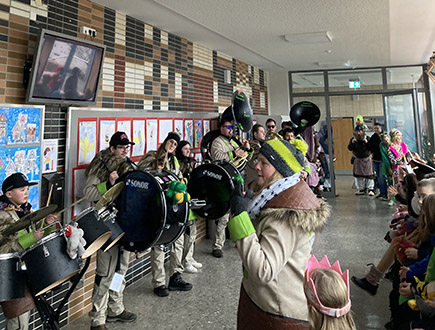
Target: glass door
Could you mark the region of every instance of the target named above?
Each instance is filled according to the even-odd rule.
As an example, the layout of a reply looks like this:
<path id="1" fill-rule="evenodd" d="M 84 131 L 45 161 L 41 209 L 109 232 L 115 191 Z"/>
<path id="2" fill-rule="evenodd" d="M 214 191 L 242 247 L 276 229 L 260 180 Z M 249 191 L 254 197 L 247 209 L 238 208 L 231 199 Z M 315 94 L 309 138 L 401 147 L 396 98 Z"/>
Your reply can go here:
<path id="1" fill-rule="evenodd" d="M 421 135 L 419 129 L 420 125 L 419 121 L 416 90 L 408 90 L 404 91 L 384 94 L 384 108 L 386 120 L 386 125 L 385 129 L 388 133 L 392 128 L 397 128 L 402 134 L 402 139 L 407 145 L 409 150 L 417 152 L 421 155 Z"/>

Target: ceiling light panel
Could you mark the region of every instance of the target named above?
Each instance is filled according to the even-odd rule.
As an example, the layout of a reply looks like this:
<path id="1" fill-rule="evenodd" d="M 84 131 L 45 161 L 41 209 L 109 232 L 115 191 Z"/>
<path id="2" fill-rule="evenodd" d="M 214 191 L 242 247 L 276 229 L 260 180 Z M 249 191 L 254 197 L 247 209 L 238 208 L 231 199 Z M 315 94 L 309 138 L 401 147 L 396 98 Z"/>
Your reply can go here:
<path id="1" fill-rule="evenodd" d="M 332 42 L 333 37 L 332 37 L 331 33 L 327 31 L 322 31 L 324 32 L 305 33 L 293 34 L 287 34 L 283 36 L 286 41 L 296 45 L 305 44 L 315 44 Z"/>

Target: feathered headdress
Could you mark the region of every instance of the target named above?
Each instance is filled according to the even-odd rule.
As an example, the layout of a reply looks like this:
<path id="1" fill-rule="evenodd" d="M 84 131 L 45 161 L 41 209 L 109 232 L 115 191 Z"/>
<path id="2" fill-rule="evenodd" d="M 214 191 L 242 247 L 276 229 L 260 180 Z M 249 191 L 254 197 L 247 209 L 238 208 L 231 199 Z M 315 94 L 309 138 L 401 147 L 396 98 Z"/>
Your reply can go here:
<path id="1" fill-rule="evenodd" d="M 349 272 L 347 269 L 343 274 L 338 260 L 332 266 L 331 265 L 326 255 L 320 262 L 319 262 L 314 255 L 306 262 L 305 275 L 306 285 L 304 285 L 304 290 L 308 300 L 317 310 L 326 315 L 334 317 L 340 317 L 346 314 L 350 311 L 351 307 L 350 293 L 349 286 Z M 325 268 L 333 270 L 337 272 L 341 277 L 345 283 L 347 290 L 347 298 L 348 302 L 344 307 L 340 308 L 333 308 L 324 306 L 318 297 L 316 287 L 314 282 L 311 276 L 311 272 L 315 269 L 319 268 Z"/>

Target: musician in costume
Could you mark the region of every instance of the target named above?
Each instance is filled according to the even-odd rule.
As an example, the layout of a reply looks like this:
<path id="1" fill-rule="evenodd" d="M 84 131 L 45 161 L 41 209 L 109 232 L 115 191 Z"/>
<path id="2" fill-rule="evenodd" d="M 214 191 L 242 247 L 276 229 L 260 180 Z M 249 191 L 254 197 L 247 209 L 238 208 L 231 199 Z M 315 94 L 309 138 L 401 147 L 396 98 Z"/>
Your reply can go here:
<path id="1" fill-rule="evenodd" d="M 258 161 L 259 150 L 266 139 L 266 133 L 264 127 L 260 124 L 255 124 L 252 128 L 251 133 L 252 131 L 252 140 L 250 141 L 250 145 L 254 151 L 252 157 L 248 163 L 245 169 L 245 182 L 247 189 L 252 191 L 256 191 L 257 186 L 256 182 L 258 177 L 256 169 L 256 165 Z"/>
<path id="2" fill-rule="evenodd" d="M 210 151 L 211 157 L 213 161 L 220 160 L 225 160 L 230 162 L 237 159 L 242 159 L 247 151 L 249 155 L 247 162 L 255 151 L 250 146 L 249 141 L 244 141 L 242 144 L 232 136 L 233 130 L 231 122 L 223 118 L 220 123 L 219 129 L 220 131 L 220 135 L 214 139 L 211 144 Z M 222 251 L 225 241 L 225 229 L 229 219 L 228 213 L 216 220 L 216 230 L 215 241 L 213 246 L 212 255 L 217 258 L 223 257 L 223 251 Z"/>
<path id="3" fill-rule="evenodd" d="M 192 289 L 192 284 L 185 282 L 181 276 L 184 270 L 182 261 L 184 246 L 184 235 L 182 235 L 171 245 L 170 258 L 170 268 L 169 273 L 170 277 L 168 287 L 166 285 L 166 278 L 164 262 L 165 257 L 165 253 L 163 249 L 159 247 L 153 247 L 151 251 L 151 263 L 153 291 L 157 296 L 164 297 L 169 295 L 169 291 L 188 291 Z M 159 147 L 157 151 L 150 151 L 142 157 L 137 166 L 143 170 L 148 170 L 165 169 L 172 172 L 182 180 L 182 174 L 178 160 L 175 154 L 177 146 L 180 142 L 180 136 L 174 132 L 169 132 L 164 141 Z"/>
<path id="4" fill-rule="evenodd" d="M 306 183 L 300 179 L 300 172 L 303 168 L 304 156 L 297 148 L 285 140 L 275 139 L 264 142 L 261 148 L 257 166 L 258 176 L 257 184 L 261 187 L 253 199 L 247 199 L 242 195 L 240 183 L 236 185 L 231 198 L 231 218 L 228 225 L 232 240 L 236 245 L 243 264 L 243 279 L 239 302 L 237 328 L 249 330 L 282 329 L 309 329 L 307 303 L 303 288 L 305 264 L 310 256 L 313 233 L 321 229 L 329 216 L 330 210 L 326 202 L 317 198 Z"/>
<path id="5" fill-rule="evenodd" d="M 115 271 L 124 277 L 127 271 L 130 257 L 130 253 L 122 248 L 119 244 L 116 244 L 106 252 L 100 249 L 97 253 L 97 266 L 92 298 L 93 309 L 89 313 L 91 320 L 91 330 L 102 329 L 106 329 L 105 323 L 118 321 L 123 322 L 132 322 L 136 320 L 137 316 L 124 308 L 123 299 L 123 293 L 125 286 L 125 278 L 119 292 L 109 290 Z M 131 163 L 127 156 L 130 149 L 130 145 L 134 145 L 134 142 L 129 141 L 128 136 L 123 132 L 118 131 L 111 137 L 108 148 L 99 152 L 94 158 L 86 170 L 86 184 L 84 188 L 84 195 L 88 201 L 96 202 L 115 184 L 117 179 L 132 168 Z"/>
<path id="6" fill-rule="evenodd" d="M 21 173 L 14 173 L 5 179 L 2 185 L 3 194 L 0 198 L 0 232 L 2 232 L 12 224 L 32 212 L 32 205 L 27 201 L 29 196 L 29 187 L 38 183 L 29 183 L 27 177 Z M 14 330 L 18 329 L 23 330 L 28 329 L 28 325 L 30 316 L 30 312 L 35 306 L 33 298 L 28 288 L 26 288 L 25 297 L 11 300 L 0 303 L 6 318 L 6 330 Z M 9 236 L 5 244 L 0 247 L 0 254 L 18 252 L 22 252 L 41 239 L 45 235 L 50 233 L 51 229 L 32 231 L 30 228 L 21 230 L 14 234 Z M 57 220 L 57 215 L 51 214 L 45 218 L 45 224 L 50 225 Z"/>

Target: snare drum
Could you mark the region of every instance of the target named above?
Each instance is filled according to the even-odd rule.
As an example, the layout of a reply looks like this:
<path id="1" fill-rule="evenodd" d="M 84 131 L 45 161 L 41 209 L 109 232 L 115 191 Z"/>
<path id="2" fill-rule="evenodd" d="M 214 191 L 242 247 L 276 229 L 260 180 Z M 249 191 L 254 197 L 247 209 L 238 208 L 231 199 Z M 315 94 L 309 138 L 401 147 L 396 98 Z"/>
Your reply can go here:
<path id="1" fill-rule="evenodd" d="M 192 198 L 193 199 L 206 200 L 206 205 L 200 209 L 196 209 L 195 212 L 202 217 L 208 219 L 218 219 L 224 215 L 229 211 L 231 194 L 234 188 L 233 178 L 240 173 L 232 164 L 223 160 L 210 163 L 203 164 L 197 167 L 192 171 L 188 185 L 188 191 Z"/>
<path id="2" fill-rule="evenodd" d="M 88 208 L 82 212 L 74 219 L 77 223 L 80 228 L 83 229 L 84 233 L 83 237 L 86 241 L 85 252 L 82 256 L 83 260 L 84 259 L 90 256 L 95 252 L 101 248 L 110 238 L 112 234 L 110 230 L 103 220 L 100 217 L 96 209 L 91 207 L 92 208 Z"/>
<path id="3" fill-rule="evenodd" d="M 116 201 L 117 208 L 119 211 L 117 219 L 125 233 L 125 235 L 121 241 L 126 250 L 133 251 L 142 251 L 153 246 L 169 245 L 179 238 L 184 231 L 188 220 L 189 209 L 187 203 L 173 204 L 172 199 L 166 198 L 165 191 L 168 187 L 169 182 L 180 180 L 172 173 L 165 170 L 157 170 L 148 172 L 140 171 L 135 171 L 129 172 L 124 176 L 125 187 Z"/>
<path id="4" fill-rule="evenodd" d="M 0 254 L 0 302 L 2 302 L 18 298 L 25 297 L 26 279 L 25 273 L 21 269 L 21 264 L 20 257 L 19 253 L 8 253 L 6 254 Z"/>
<path id="5" fill-rule="evenodd" d="M 32 291 L 36 296 L 42 294 L 67 280 L 78 273 L 80 269 L 78 263 L 78 259 L 71 259 L 67 254 L 67 241 L 62 231 L 56 231 L 43 238 L 29 249 L 24 252 L 21 258 L 25 263 L 27 269 L 29 282 Z"/>

